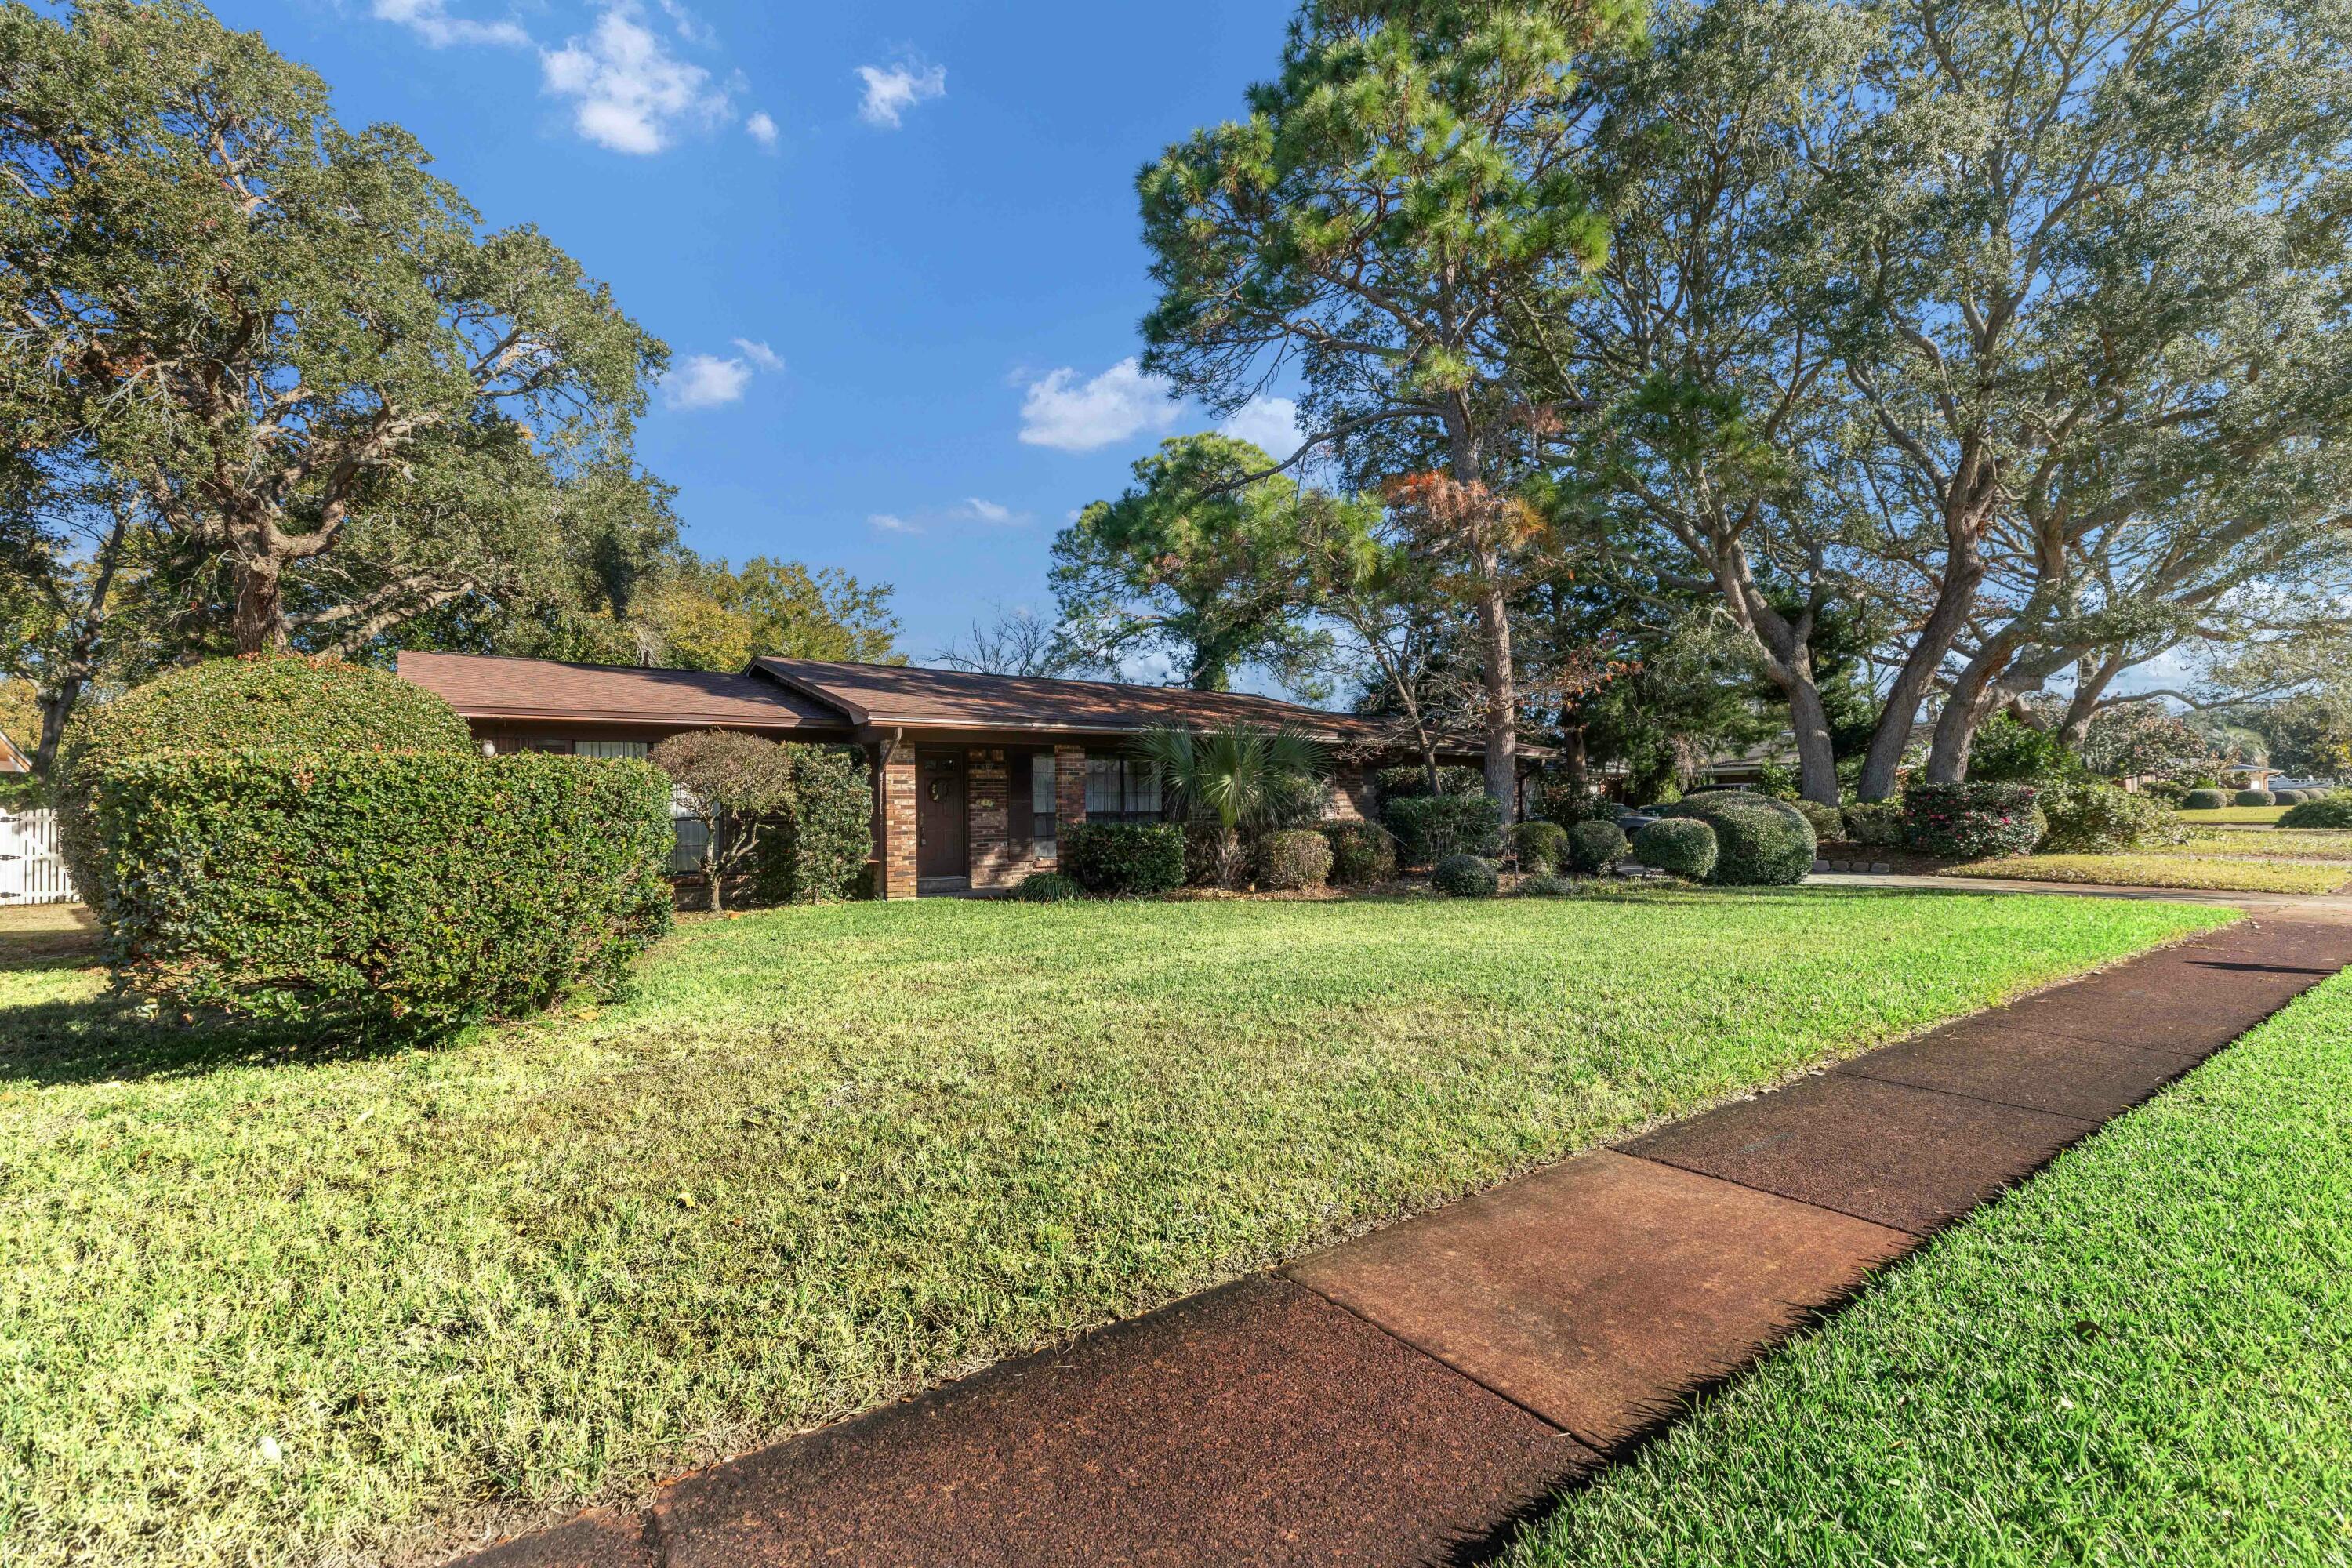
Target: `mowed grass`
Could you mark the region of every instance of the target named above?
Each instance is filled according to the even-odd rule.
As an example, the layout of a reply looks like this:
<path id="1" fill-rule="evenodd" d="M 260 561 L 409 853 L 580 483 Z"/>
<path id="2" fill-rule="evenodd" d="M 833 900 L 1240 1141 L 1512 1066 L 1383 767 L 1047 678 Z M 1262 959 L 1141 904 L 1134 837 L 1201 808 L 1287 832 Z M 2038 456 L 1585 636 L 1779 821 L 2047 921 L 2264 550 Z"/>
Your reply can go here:
<path id="1" fill-rule="evenodd" d="M 2340 1564 L 2352 1558 L 2352 975 L 2334 979 L 2157 1099 L 2099 1132 L 2028 1184 L 1881 1279 L 1846 1313 L 1790 1347 L 1530 1530 L 1504 1559 L 1509 1567 L 1921 1564 Z"/>
<path id="2" fill-rule="evenodd" d="M 2176 813 L 2182 822 L 2191 825 L 2235 825 L 2245 824 L 2266 825 L 2275 824 L 2290 806 L 2274 805 L 2248 807 L 2233 806 L 2200 810 L 2185 809 Z"/>
<path id="3" fill-rule="evenodd" d="M 2295 858 L 2352 862 L 2352 830 L 2250 828 L 2215 829 L 2193 837 L 2182 845 L 2167 847 L 2157 852 L 2181 855 L 2213 855 L 2263 858 Z"/>
<path id="4" fill-rule="evenodd" d="M 415 1050 L 334 1052 L 292 1038 L 180 1029 L 110 1004 L 87 958 L 0 961 L 0 1537 L 13 1563 L 204 1564 L 422 1560 L 1170 1299 L 1677 1112 L 2230 917 L 2208 909 L 2082 899 L 1797 890 L 1772 894 L 1643 893 L 1578 901 L 845 906 L 692 923 L 649 958 L 634 1000 Z"/>
<path id="5" fill-rule="evenodd" d="M 2338 863 L 2271 858 L 2183 854 L 2173 848 L 2112 854 L 2054 854 L 1988 859 L 1953 867 L 1945 874 L 1964 878 L 2000 879 L 2073 884 L 2320 895 L 2335 893 L 2352 880 L 2352 867 Z"/>

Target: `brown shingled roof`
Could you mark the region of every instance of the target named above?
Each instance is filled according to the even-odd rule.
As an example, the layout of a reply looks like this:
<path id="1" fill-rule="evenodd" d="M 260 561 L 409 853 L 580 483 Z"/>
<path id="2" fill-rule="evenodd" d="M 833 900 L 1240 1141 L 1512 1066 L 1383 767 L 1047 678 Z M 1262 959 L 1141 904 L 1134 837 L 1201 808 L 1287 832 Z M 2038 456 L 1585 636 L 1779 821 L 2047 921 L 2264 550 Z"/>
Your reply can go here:
<path id="1" fill-rule="evenodd" d="M 860 724 L 1003 730 L 1044 730 L 1092 732 L 1139 731 L 1159 724 L 1201 726 L 1241 720 L 1262 724 L 1290 723 L 1331 740 L 1370 737 L 1378 727 L 1356 716 L 1318 710 L 1262 696 L 1081 680 L 998 676 L 954 670 L 761 658 L 753 666 L 786 686 L 839 708 Z"/>
<path id="2" fill-rule="evenodd" d="M 406 651 L 398 655 L 399 677 L 444 697 L 465 717 L 592 720 L 617 723 L 710 724 L 741 728 L 846 731 L 845 715 L 770 680 L 744 674 L 577 664 L 526 658 Z"/>

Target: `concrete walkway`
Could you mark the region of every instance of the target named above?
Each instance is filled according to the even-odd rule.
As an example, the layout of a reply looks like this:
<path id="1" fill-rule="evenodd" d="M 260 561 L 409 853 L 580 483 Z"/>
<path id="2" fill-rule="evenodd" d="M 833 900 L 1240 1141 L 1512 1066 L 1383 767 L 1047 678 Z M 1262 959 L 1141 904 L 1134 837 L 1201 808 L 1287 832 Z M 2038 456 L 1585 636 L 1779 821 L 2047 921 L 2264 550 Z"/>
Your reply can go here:
<path id="1" fill-rule="evenodd" d="M 2248 920 L 1535 1174 L 1302 1260 L 677 1482 L 639 1513 L 592 1515 L 469 1558 L 472 1568 L 676 1568 L 709 1564 L 1418 1564 L 1473 1559 L 1548 1500 L 1901 1256 L 2352 961 L 2352 922 L 2262 912 Z"/>

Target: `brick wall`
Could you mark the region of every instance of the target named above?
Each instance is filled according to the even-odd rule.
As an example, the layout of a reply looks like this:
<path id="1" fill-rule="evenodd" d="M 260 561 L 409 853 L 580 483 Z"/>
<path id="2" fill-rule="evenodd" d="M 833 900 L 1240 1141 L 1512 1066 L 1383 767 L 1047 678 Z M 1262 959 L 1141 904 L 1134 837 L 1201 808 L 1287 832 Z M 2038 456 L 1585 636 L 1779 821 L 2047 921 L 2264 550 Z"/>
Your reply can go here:
<path id="1" fill-rule="evenodd" d="M 1059 826 L 1084 823 L 1086 819 L 1086 752 L 1082 746 L 1062 745 L 1055 748 L 1055 783 L 1057 831 Z"/>
<path id="2" fill-rule="evenodd" d="M 1360 764 L 1343 764 L 1335 769 L 1333 799 L 1328 816 L 1331 820 L 1347 822 L 1366 820 L 1370 816 L 1371 791 L 1365 769 Z"/>
<path id="3" fill-rule="evenodd" d="M 901 745 L 894 751 L 885 744 L 881 771 L 883 799 L 879 855 L 884 899 L 911 899 L 917 897 L 917 773 L 913 748 Z"/>
<path id="4" fill-rule="evenodd" d="M 970 884 L 974 889 L 1012 887 L 1028 868 L 1017 862 L 1010 837 L 1009 768 L 1003 749 L 975 747 L 968 751 L 967 832 Z"/>

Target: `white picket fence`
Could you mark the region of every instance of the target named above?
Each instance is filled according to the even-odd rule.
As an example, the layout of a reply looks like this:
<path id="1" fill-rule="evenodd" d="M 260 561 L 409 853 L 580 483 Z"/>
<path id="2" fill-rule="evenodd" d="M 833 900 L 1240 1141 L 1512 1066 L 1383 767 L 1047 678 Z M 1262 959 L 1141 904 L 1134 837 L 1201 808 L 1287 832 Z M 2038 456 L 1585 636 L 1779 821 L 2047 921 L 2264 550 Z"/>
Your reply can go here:
<path id="1" fill-rule="evenodd" d="M 57 847 L 58 830 L 56 814 L 48 809 L 16 813 L 0 811 L 0 906 L 74 902 L 77 896 Z"/>

